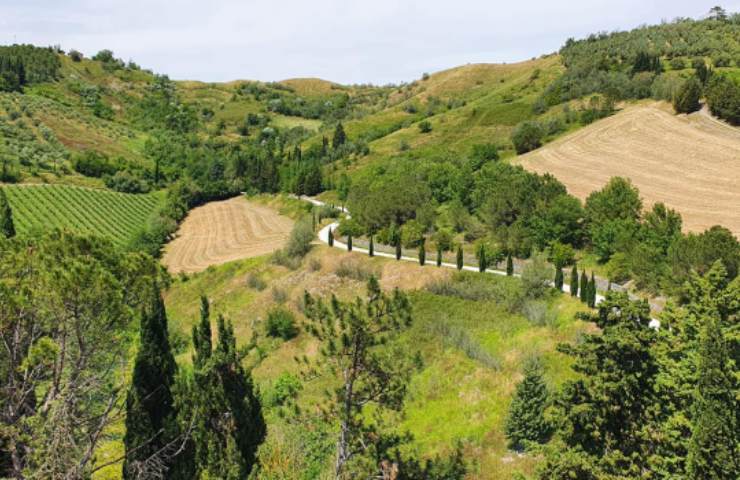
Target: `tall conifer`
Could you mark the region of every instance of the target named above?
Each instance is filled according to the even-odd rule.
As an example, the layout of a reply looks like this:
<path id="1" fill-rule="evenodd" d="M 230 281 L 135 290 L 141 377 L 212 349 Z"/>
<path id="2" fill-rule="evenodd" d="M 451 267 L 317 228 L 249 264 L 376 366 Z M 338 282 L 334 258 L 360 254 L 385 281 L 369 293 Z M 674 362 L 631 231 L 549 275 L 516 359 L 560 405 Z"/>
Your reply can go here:
<path id="1" fill-rule="evenodd" d="M 549 394 L 544 379 L 541 364 L 536 360 L 528 361 L 524 368 L 524 379 L 518 384 L 509 409 L 509 414 L 505 426 L 505 432 L 508 439 L 510 448 L 517 450 L 526 449 L 527 443 L 534 442 L 540 443 L 545 441 L 551 430 L 551 426 L 545 418 L 544 412 L 549 403 Z"/>
<path id="2" fill-rule="evenodd" d="M 6 238 L 13 238 L 16 234 L 13 217 L 12 210 L 6 196 L 4 189 L 0 187 L 0 234 Z"/>
<path id="3" fill-rule="evenodd" d="M 574 262 L 571 272 L 570 283 L 569 287 L 570 289 L 570 295 L 575 298 L 578 294 L 579 286 L 579 278 L 578 273 L 577 266 Z"/>

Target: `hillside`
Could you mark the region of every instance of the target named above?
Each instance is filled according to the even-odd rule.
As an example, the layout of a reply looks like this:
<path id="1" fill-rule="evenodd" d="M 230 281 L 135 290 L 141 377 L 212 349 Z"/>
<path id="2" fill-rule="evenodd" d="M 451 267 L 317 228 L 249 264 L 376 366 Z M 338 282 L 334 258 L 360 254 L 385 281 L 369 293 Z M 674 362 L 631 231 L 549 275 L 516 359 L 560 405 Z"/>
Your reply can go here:
<path id="1" fill-rule="evenodd" d="M 700 232 L 714 225 L 723 225 L 740 237 L 740 188 L 740 130 L 713 119 L 704 111 L 685 116 L 676 116 L 665 104 L 642 104 L 628 107 L 613 116 L 555 141 L 516 160 L 528 169 L 540 173 L 550 173 L 561 179 L 571 193 L 584 200 L 593 191 L 600 189 L 614 176 L 628 177 L 637 186 L 648 204 L 662 202 L 682 213 L 686 230 Z"/>

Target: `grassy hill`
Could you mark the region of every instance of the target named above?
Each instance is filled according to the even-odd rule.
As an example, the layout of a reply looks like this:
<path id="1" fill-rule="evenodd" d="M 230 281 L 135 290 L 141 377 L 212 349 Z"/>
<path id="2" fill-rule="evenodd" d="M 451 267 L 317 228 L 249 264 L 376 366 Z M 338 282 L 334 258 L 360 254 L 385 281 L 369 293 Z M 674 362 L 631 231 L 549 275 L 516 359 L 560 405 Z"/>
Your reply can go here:
<path id="1" fill-rule="evenodd" d="M 160 196 L 155 194 L 143 195 L 124 194 L 102 190 L 63 185 L 8 185 L 3 187 L 12 208 L 17 231 L 21 235 L 28 235 L 54 228 L 66 229 L 77 233 L 96 235 L 108 238 L 120 245 L 125 245 L 139 232 L 144 228 L 151 215 L 160 203 Z"/>

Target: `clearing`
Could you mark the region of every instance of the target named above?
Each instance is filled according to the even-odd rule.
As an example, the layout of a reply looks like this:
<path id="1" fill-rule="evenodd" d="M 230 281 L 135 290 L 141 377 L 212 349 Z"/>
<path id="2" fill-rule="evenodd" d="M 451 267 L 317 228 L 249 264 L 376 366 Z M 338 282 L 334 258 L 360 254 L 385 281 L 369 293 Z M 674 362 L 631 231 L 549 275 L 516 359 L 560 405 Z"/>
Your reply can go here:
<path id="1" fill-rule="evenodd" d="M 288 218 L 280 215 L 271 208 L 251 202 L 240 196 L 227 200 L 210 203 L 192 210 L 181 225 L 176 238 L 165 247 L 163 262 L 171 272 L 199 272 L 211 266 L 239 259 L 254 257 L 272 252 L 284 246 L 294 223 Z"/>
<path id="2" fill-rule="evenodd" d="M 715 120 L 705 112 L 676 116 L 671 113 L 667 104 L 653 103 L 629 106 L 615 115 L 580 130 L 521 157 L 519 161 L 525 168 L 540 173 L 550 172 L 566 185 L 570 193 L 585 199 L 592 191 L 602 188 L 612 176 L 628 177 L 639 190 L 647 206 L 660 201 L 683 214 L 684 230 L 701 231 L 714 225 L 724 225 L 736 235 L 740 235 L 740 130 Z"/>

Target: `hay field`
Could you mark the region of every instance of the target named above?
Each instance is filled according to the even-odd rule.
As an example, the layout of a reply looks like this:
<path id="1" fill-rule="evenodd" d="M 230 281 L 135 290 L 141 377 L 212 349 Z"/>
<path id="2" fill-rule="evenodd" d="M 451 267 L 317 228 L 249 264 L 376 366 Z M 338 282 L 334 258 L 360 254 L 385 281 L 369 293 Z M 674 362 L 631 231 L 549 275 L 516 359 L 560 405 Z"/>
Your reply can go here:
<path id="1" fill-rule="evenodd" d="M 572 194 L 584 199 L 593 191 L 600 188 L 613 176 L 628 177 L 638 187 L 647 207 L 660 201 L 680 212 L 684 221 L 684 231 L 700 231 L 717 224 L 724 225 L 740 238 L 740 130 L 718 121 L 704 112 L 677 116 L 672 114 L 667 104 L 651 103 L 630 106 L 613 116 L 600 121 L 517 159 L 527 169 L 541 173 L 550 172 L 564 183 Z"/>
<path id="2" fill-rule="evenodd" d="M 254 257 L 270 253 L 282 247 L 288 238 L 293 222 L 288 218 L 280 215 L 271 208 L 248 201 L 243 197 L 236 197 L 225 201 L 212 202 L 192 210 L 183 222 L 175 239 L 165 247 L 163 263 L 172 273 L 185 272 L 189 273 L 202 271 L 212 265 L 216 265 L 239 259 Z"/>

